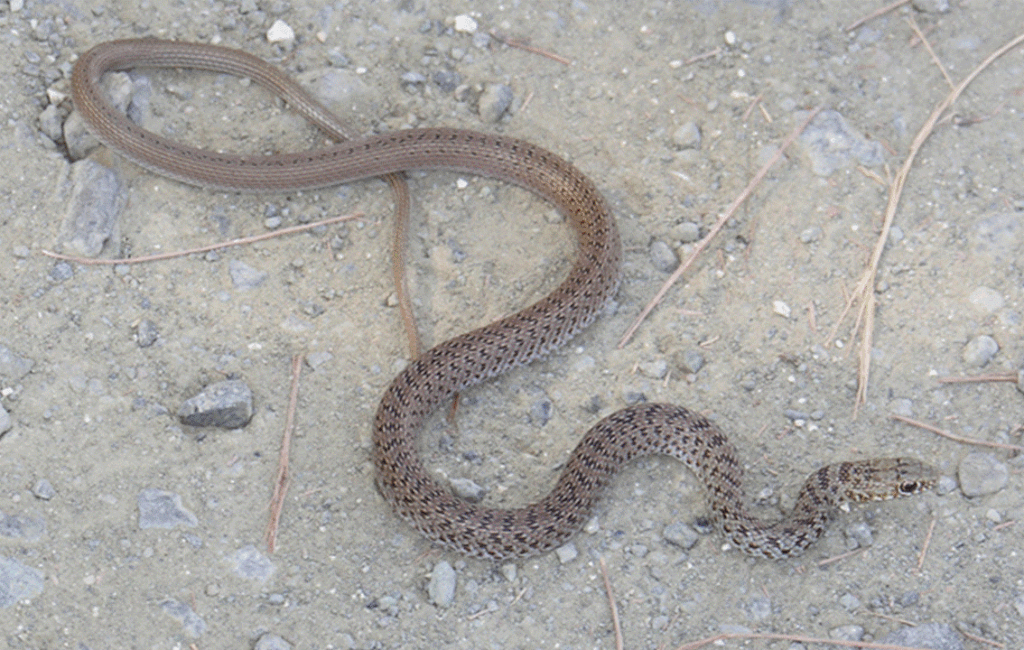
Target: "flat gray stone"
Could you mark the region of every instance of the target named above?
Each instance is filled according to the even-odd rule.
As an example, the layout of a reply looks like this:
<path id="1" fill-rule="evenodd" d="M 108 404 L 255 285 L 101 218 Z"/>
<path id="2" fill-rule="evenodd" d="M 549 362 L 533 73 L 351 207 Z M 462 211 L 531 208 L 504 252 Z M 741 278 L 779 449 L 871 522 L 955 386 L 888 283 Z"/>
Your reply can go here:
<path id="1" fill-rule="evenodd" d="M 0 345 L 0 378 L 9 383 L 15 383 L 29 373 L 32 369 L 34 365 L 34 361 L 25 357 L 20 356 L 4 345 Z"/>
<path id="2" fill-rule="evenodd" d="M 70 190 L 60 241 L 67 253 L 88 257 L 97 257 L 113 234 L 120 215 L 127 201 L 128 192 L 119 175 L 112 170 L 89 159 L 71 164 L 69 178 Z"/>
<path id="3" fill-rule="evenodd" d="M 880 142 L 867 140 L 858 130 L 852 128 L 838 111 L 824 110 L 819 113 L 804 130 L 799 139 L 811 162 L 813 173 L 823 177 L 829 176 L 838 169 L 847 168 L 857 163 L 867 166 L 878 166 L 884 162 L 884 150 Z M 804 119 L 799 112 L 796 120 Z"/>
<path id="4" fill-rule="evenodd" d="M 35 542 L 42 538 L 46 532 L 45 520 L 40 517 L 34 517 L 23 515 L 8 515 L 0 511 L 0 538 L 16 539 L 28 542 Z"/>
<path id="5" fill-rule="evenodd" d="M 976 497 L 996 493 L 1008 484 L 1009 472 L 1007 465 L 988 452 L 973 452 L 966 455 L 961 461 L 958 468 L 958 475 L 961 491 L 966 497 Z"/>
<path id="6" fill-rule="evenodd" d="M 160 603 L 161 610 L 166 614 L 181 624 L 184 634 L 190 638 L 198 638 L 206 631 L 206 623 L 189 605 L 173 599 L 167 599 Z"/>
<path id="7" fill-rule="evenodd" d="M 446 608 L 450 606 L 454 599 L 456 584 L 456 575 L 454 570 L 448 562 L 442 560 L 435 565 L 432 571 L 430 579 L 427 586 L 428 597 L 432 603 L 439 607 Z"/>
<path id="8" fill-rule="evenodd" d="M 230 260 L 228 266 L 229 273 L 234 287 L 243 290 L 253 289 L 261 285 L 268 278 L 268 273 L 259 270 L 239 260 Z"/>
<path id="9" fill-rule="evenodd" d="M 183 424 L 196 427 L 219 427 L 229 429 L 241 428 L 248 424 L 254 414 L 253 395 L 248 386 L 242 380 L 226 380 L 209 385 L 199 393 L 184 402 L 178 412 L 178 416 Z"/>
<path id="10" fill-rule="evenodd" d="M 11 558 L 0 556 L 0 609 L 9 607 L 22 600 L 29 600 L 42 593 L 44 584 L 43 574 L 39 571 L 23 564 Z"/>
<path id="11" fill-rule="evenodd" d="M 913 627 L 906 627 L 896 630 L 882 639 L 880 643 L 915 648 L 926 648 L 932 650 L 963 650 L 964 646 L 960 636 L 951 625 L 944 623 L 924 623 Z"/>
<path id="12" fill-rule="evenodd" d="M 141 490 L 138 498 L 139 516 L 139 525 L 141 529 L 157 528 L 172 529 L 179 526 L 194 527 L 199 523 L 195 515 L 183 507 L 180 495 L 154 488 Z"/>
<path id="13" fill-rule="evenodd" d="M 236 551 L 232 558 L 233 571 L 241 577 L 265 582 L 272 576 L 276 569 L 272 561 L 252 545 L 247 545 Z"/>

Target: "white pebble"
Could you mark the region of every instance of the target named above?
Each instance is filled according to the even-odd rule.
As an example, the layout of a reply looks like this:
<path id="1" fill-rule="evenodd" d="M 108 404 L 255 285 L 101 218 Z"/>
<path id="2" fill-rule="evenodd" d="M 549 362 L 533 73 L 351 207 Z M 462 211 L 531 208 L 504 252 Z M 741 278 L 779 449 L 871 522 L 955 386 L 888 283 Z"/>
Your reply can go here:
<path id="1" fill-rule="evenodd" d="M 773 312 L 788 319 L 791 315 L 791 309 L 785 301 L 777 300 L 773 302 Z"/>
<path id="2" fill-rule="evenodd" d="M 273 43 L 286 43 L 294 41 L 295 37 L 294 30 L 283 20 L 277 19 L 268 30 L 266 34 L 268 42 Z"/>
<path id="3" fill-rule="evenodd" d="M 470 34 L 475 33 L 478 28 L 477 22 L 471 17 L 465 14 L 462 14 L 455 17 L 454 22 L 454 27 L 455 31 Z"/>

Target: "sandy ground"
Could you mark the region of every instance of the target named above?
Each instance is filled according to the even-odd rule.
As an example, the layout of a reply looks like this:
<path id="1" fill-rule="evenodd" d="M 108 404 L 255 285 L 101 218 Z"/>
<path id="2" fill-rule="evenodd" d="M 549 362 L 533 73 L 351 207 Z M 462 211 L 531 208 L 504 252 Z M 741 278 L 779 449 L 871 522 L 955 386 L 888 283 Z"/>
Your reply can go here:
<path id="1" fill-rule="evenodd" d="M 1017 0 L 952 1 L 948 11 L 902 8 L 850 32 L 845 26 L 879 7 L 876 2 L 556 2 L 508 3 L 484 10 L 469 2 L 243 2 L 27 2 L 0 9 L 3 40 L 0 242 L 0 342 L 14 357 L 0 383 L 11 426 L 0 440 L 0 510 L 8 516 L 0 554 L 28 592 L 0 610 L 1 633 L 9 648 L 244 648 L 269 631 L 299 648 L 612 648 L 615 640 L 598 558 L 608 566 L 628 647 L 669 647 L 728 630 L 879 639 L 909 623 L 942 623 L 1011 648 L 1024 648 L 1024 541 L 1021 462 L 1005 449 L 986 450 L 1010 477 L 995 493 L 969 498 L 957 487 L 958 466 L 973 449 L 891 420 L 894 411 L 979 439 L 1020 445 L 1024 400 L 1012 383 L 942 384 L 945 376 L 1016 373 L 1023 363 L 1024 51 L 1016 49 L 982 73 L 926 143 L 910 176 L 877 282 L 873 370 L 865 404 L 853 419 L 856 384 L 853 320 L 842 311 L 876 240 L 887 197 L 886 176 L 901 165 L 914 135 L 950 87 L 906 20 L 916 19 L 954 83 L 1024 26 L 1024 6 Z M 360 130 L 443 125 L 506 133 L 537 142 L 571 159 L 607 193 L 626 243 L 625 279 L 614 311 L 553 357 L 465 394 L 454 432 L 439 422 L 424 434 L 423 452 L 441 477 L 470 478 L 489 490 L 489 504 L 519 504 L 543 494 L 574 443 L 593 422 L 637 397 L 685 404 L 715 417 L 733 436 L 748 466 L 748 491 L 768 518 L 789 505 L 805 474 L 828 461 L 899 454 L 927 459 L 946 476 L 942 493 L 852 508 L 803 558 L 779 562 L 748 559 L 709 534 L 685 551 L 665 541 L 664 528 L 705 515 L 701 489 L 689 473 L 667 458 L 637 462 L 618 478 L 570 562 L 551 554 L 502 567 L 437 550 L 391 513 L 374 489 L 368 451 L 371 420 L 380 394 L 407 357 L 388 269 L 391 198 L 379 180 L 299 196 L 241 196 L 194 189 L 109 158 L 131 190 L 107 255 L 139 255 L 263 232 L 268 204 L 286 225 L 360 209 L 359 222 L 205 256 L 126 268 L 59 266 L 39 252 L 56 247 L 67 200 L 65 151 L 41 133 L 38 116 L 67 86 L 71 61 L 100 40 L 143 35 L 218 42 L 248 50 L 298 73 L 341 64 L 362 83 Z M 551 207 L 514 188 L 465 175 L 413 173 L 410 180 L 416 211 L 409 252 L 418 319 L 429 344 L 543 296 L 566 272 L 573 244 Z M 153 110 L 170 134 L 207 147 L 238 150 L 297 149 L 318 141 L 313 131 L 262 92 L 228 79 L 174 72 L 151 74 Z M 883 166 L 847 162 L 825 176 L 815 173 L 805 149 L 793 148 L 625 348 L 615 347 L 625 328 L 668 276 L 652 263 L 651 244 L 658 240 L 685 255 L 694 222 L 704 234 L 809 107 L 837 110 L 857 135 L 882 145 Z M 256 417 L 241 431 L 190 430 L 174 416 L 182 401 L 225 374 L 241 377 L 255 392 Z M 303 372 L 290 488 L 275 554 L 267 555 L 263 535 L 287 401 L 290 359 L 318 352 L 320 364 Z M 437 71 L 455 71 L 469 88 L 504 82 L 514 93 L 511 116 L 486 124 L 460 93 L 446 93 L 430 80 Z M 150 488 L 177 494 L 197 525 L 141 529 L 137 499 Z M 571 65 L 496 44 L 483 48 L 447 26 L 463 14 L 571 60 Z M 426 595 L 427 578 L 439 560 L 454 565 L 457 585 L 450 607 L 437 607 Z M 964 362 L 965 345 L 986 334 L 1000 349 L 982 369 Z M 256 289 L 236 289 L 228 272 L 233 259 L 270 275 Z M 266 43 L 266 30 L 280 17 L 298 36 L 290 52 Z M 144 318 L 158 328 L 154 346 L 139 347 L 135 327 Z M 729 641 L 729 645 L 786 648 L 788 641 Z M 696 351 L 704 366 L 689 375 L 679 362 Z M 547 401 L 553 415 L 543 427 L 529 417 Z M 819 563 L 868 540 L 873 544 L 835 563 Z M 691 121 L 702 134 L 697 149 L 686 146 Z M 408 72 L 423 74 L 428 83 L 402 84 Z M 238 553 L 255 560 L 243 577 Z"/>

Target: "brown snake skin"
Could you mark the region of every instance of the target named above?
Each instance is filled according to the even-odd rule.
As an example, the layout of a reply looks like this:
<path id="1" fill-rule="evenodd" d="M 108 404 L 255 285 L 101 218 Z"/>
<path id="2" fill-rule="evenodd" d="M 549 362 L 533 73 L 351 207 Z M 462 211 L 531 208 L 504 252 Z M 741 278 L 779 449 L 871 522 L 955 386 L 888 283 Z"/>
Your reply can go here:
<path id="1" fill-rule="evenodd" d="M 73 69 L 73 102 L 100 141 L 144 167 L 190 184 L 225 190 L 285 192 L 327 186 L 414 169 L 455 170 L 483 175 L 522 186 L 554 204 L 566 217 L 578 238 L 577 258 L 567 278 L 548 296 L 515 314 L 439 344 L 414 361 L 395 378 L 383 396 L 374 422 L 373 453 L 379 491 L 395 510 L 428 537 L 469 555 L 485 558 L 510 558 L 542 553 L 563 544 L 588 520 L 604 486 L 623 464 L 642 454 L 668 454 L 682 461 L 706 486 L 713 521 L 730 541 L 747 553 L 773 558 L 797 554 L 818 538 L 843 501 L 880 499 L 916 493 L 935 485 L 936 471 L 918 460 L 895 458 L 840 463 L 819 469 L 808 478 L 792 512 L 777 524 L 765 524 L 747 513 L 742 486 L 742 466 L 727 436 L 706 419 L 679 406 L 646 403 L 617 411 L 596 424 L 575 448 L 553 490 L 540 501 L 518 509 L 493 509 L 458 499 L 426 471 L 415 445 L 426 418 L 456 393 L 556 349 L 593 322 L 619 287 L 621 247 L 613 216 L 602 194 L 581 171 L 555 154 L 518 139 L 454 129 L 412 129 L 361 138 L 305 152 L 264 156 L 237 156 L 192 148 L 145 131 L 112 108 L 98 86 L 103 72 L 140 67 L 194 68 L 248 77 L 283 97 L 290 106 L 329 133 L 344 132 L 343 123 L 275 67 L 240 51 L 215 46 L 144 39 L 102 43 L 82 55 Z"/>

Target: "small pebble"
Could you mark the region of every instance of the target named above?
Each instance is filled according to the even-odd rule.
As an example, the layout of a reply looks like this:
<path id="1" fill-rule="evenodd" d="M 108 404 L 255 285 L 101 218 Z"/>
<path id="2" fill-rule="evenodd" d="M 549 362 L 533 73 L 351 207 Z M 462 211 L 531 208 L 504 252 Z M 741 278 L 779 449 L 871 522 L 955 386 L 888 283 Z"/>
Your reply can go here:
<path id="1" fill-rule="evenodd" d="M 195 515 L 183 507 L 181 495 L 154 488 L 141 490 L 137 500 L 139 511 L 139 528 L 144 529 L 156 528 L 163 529 L 172 529 L 179 526 L 194 527 L 198 525 L 198 520 Z"/>
<path id="2" fill-rule="evenodd" d="M 664 273 L 672 273 L 679 265 L 680 261 L 676 252 L 665 242 L 661 240 L 654 240 L 649 247 L 649 252 L 652 264 L 656 269 Z"/>
<path id="3" fill-rule="evenodd" d="M 788 319 L 791 315 L 792 311 L 788 304 L 783 301 L 779 300 L 775 300 L 772 304 L 774 313 Z"/>
<path id="4" fill-rule="evenodd" d="M 971 452 L 962 459 L 958 468 L 958 475 L 961 492 L 968 497 L 982 496 L 995 493 L 1003 489 L 1007 485 L 1009 474 L 1008 466 L 991 453 L 987 452 Z"/>
<path id="5" fill-rule="evenodd" d="M 253 545 L 246 545 L 235 552 L 231 559 L 233 572 L 237 575 L 244 578 L 265 582 L 272 576 L 276 569 L 272 561 L 268 558 Z"/>
<path id="6" fill-rule="evenodd" d="M 537 427 L 542 427 L 549 422 L 553 414 L 554 406 L 551 400 L 546 397 L 543 397 L 534 401 L 531 405 L 529 413 L 529 419 L 532 424 Z"/>
<path id="7" fill-rule="evenodd" d="M 745 609 L 749 618 L 754 621 L 761 621 L 766 619 L 772 615 L 772 608 L 770 598 L 763 596 L 756 596 L 746 603 Z"/>
<path id="8" fill-rule="evenodd" d="M 672 139 L 674 145 L 679 149 L 699 149 L 701 142 L 701 130 L 695 122 L 690 121 L 680 126 L 673 132 Z"/>
<path id="9" fill-rule="evenodd" d="M 246 290 L 258 287 L 269 277 L 268 273 L 259 270 L 245 263 L 238 260 L 230 260 L 228 266 L 229 274 L 231 278 L 233 286 L 238 289 Z"/>
<path id="10" fill-rule="evenodd" d="M 21 601 L 34 598 L 42 593 L 44 585 L 44 578 L 43 573 L 12 558 L 0 555 L 0 609 L 11 607 Z"/>
<path id="11" fill-rule="evenodd" d="M 839 604 L 848 611 L 854 611 L 861 606 L 861 601 L 855 595 L 848 593 L 844 593 L 839 599 Z"/>
<path id="12" fill-rule="evenodd" d="M 831 639 L 850 641 L 858 641 L 862 640 L 865 632 L 864 628 L 860 625 L 850 624 L 835 627 L 829 630 L 828 634 Z"/>
<path id="13" fill-rule="evenodd" d="M 645 376 L 655 379 L 662 379 L 668 374 L 668 362 L 664 359 L 657 359 L 643 362 L 638 364 L 638 370 Z"/>
<path id="14" fill-rule="evenodd" d="M 663 532 L 663 538 L 671 544 L 685 550 L 691 549 L 697 542 L 699 538 L 699 533 L 686 523 L 682 522 L 676 522 L 666 526 Z"/>
<path id="15" fill-rule="evenodd" d="M 294 42 L 295 38 L 294 30 L 283 20 L 277 19 L 268 30 L 266 34 L 267 41 L 271 43 L 279 43 L 288 45 Z"/>
<path id="16" fill-rule="evenodd" d="M 873 545 L 873 534 L 870 526 L 863 522 L 856 522 L 848 525 L 844 530 L 848 549 L 853 550 L 859 548 L 866 548 Z"/>
<path id="17" fill-rule="evenodd" d="M 199 427 L 218 427 L 228 429 L 241 428 L 248 424 L 254 414 L 253 397 L 251 390 L 242 380 L 226 380 L 208 385 L 201 392 L 185 401 L 178 411 L 178 417 L 184 425 Z"/>
<path id="18" fill-rule="evenodd" d="M 184 634 L 190 638 L 197 638 L 205 632 L 206 628 L 206 622 L 197 614 L 196 614 L 188 604 L 172 599 L 167 599 L 160 603 L 161 610 L 166 614 L 181 624 Z"/>
<path id="19" fill-rule="evenodd" d="M 56 491 L 50 482 L 46 479 L 40 479 L 32 486 L 32 491 L 33 495 L 42 500 L 50 500 L 56 495 Z"/>
<path id="20" fill-rule="evenodd" d="M 509 85 L 495 83 L 488 83 L 478 99 L 478 114 L 484 123 L 497 123 L 512 104 L 513 92 Z"/>
<path id="21" fill-rule="evenodd" d="M 470 479 L 462 478 L 453 478 L 448 480 L 452 492 L 461 498 L 473 503 L 477 503 L 481 502 L 487 493 L 486 489 Z"/>
<path id="22" fill-rule="evenodd" d="M 578 551 L 574 543 L 570 541 L 563 545 L 555 549 L 555 553 L 560 563 L 565 564 L 574 560 L 578 555 Z"/>
<path id="23" fill-rule="evenodd" d="M 687 221 L 678 224 L 672 229 L 673 235 L 678 238 L 681 243 L 691 243 L 700 240 L 700 227 L 698 223 Z"/>
<path id="24" fill-rule="evenodd" d="M 136 334 L 135 338 L 138 345 L 143 348 L 152 346 L 156 341 L 158 337 L 158 331 L 154 322 L 147 319 L 142 319 L 136 327 Z"/>
<path id="25" fill-rule="evenodd" d="M 823 233 L 821 227 L 814 226 L 806 229 L 801 232 L 799 237 L 802 243 L 807 244 L 815 242 L 821 238 Z"/>
<path id="26" fill-rule="evenodd" d="M 443 560 L 434 565 L 427 587 L 427 591 L 429 600 L 438 607 L 447 608 L 453 603 L 456 587 L 456 573 L 450 564 Z"/>
<path id="27" fill-rule="evenodd" d="M 999 350 L 999 346 L 995 339 L 987 335 L 980 335 L 971 340 L 964 348 L 962 354 L 962 358 L 965 364 L 969 367 L 979 368 L 985 366 L 995 355 Z"/>
<path id="28" fill-rule="evenodd" d="M 269 633 L 263 633 L 256 642 L 253 647 L 254 650 L 291 650 L 292 644 L 287 641 L 282 637 L 278 635 Z"/>
<path id="29" fill-rule="evenodd" d="M 512 562 L 508 562 L 501 565 L 500 570 L 502 574 L 508 582 L 515 582 L 517 575 L 517 565 Z"/>
<path id="30" fill-rule="evenodd" d="M 676 367 L 688 374 L 695 374 L 701 370 L 705 362 L 703 356 L 699 350 L 694 349 L 678 351 L 671 357 Z"/>
<path id="31" fill-rule="evenodd" d="M 997 291 L 991 288 L 984 286 L 979 286 L 971 292 L 968 298 L 970 303 L 984 313 L 992 313 L 1002 308 L 1005 303 L 1003 296 Z"/>
<path id="32" fill-rule="evenodd" d="M 930 622 L 932 623 L 921 623 L 915 626 L 905 626 L 897 629 L 880 640 L 882 644 L 904 647 L 921 648 L 928 648 L 932 650 L 965 650 L 961 636 L 951 625 L 944 623 Z"/>
<path id="33" fill-rule="evenodd" d="M 470 16 L 465 14 L 460 14 L 454 18 L 454 28 L 456 32 L 473 34 L 478 28 L 477 21 Z"/>

